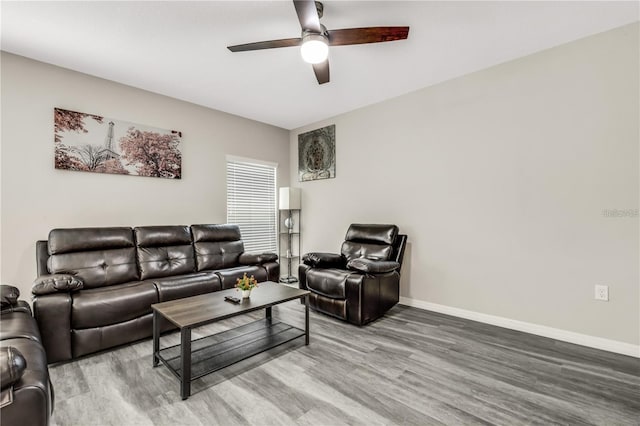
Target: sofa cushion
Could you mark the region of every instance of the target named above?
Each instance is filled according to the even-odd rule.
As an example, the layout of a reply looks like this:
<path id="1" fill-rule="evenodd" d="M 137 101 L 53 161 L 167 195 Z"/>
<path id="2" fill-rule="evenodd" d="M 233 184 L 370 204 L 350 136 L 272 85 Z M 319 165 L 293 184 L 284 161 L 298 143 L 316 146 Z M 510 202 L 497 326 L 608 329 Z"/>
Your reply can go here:
<path id="1" fill-rule="evenodd" d="M 260 265 L 271 262 L 275 262 L 278 258 L 277 254 L 273 253 L 267 253 L 241 253 L 239 257 L 238 262 L 242 265 Z"/>
<path id="2" fill-rule="evenodd" d="M 390 245 L 375 244 L 346 241 L 342 243 L 341 252 L 348 262 L 351 259 L 363 257 L 374 260 L 390 260 L 393 252 L 393 247 Z"/>
<path id="3" fill-rule="evenodd" d="M 141 272 L 141 278 L 144 280 L 152 278 L 172 276 L 190 273 L 195 271 L 195 265 L 192 248 L 191 246 L 175 246 L 171 247 L 139 247 L 138 254 Z"/>
<path id="4" fill-rule="evenodd" d="M 47 261 L 48 270 L 50 274 L 73 274 L 83 281 L 85 288 L 94 288 L 137 280 L 138 276 L 132 228 L 116 227 L 106 228 L 86 228 L 54 229 L 49 233 L 48 246 L 50 256 Z"/>
<path id="5" fill-rule="evenodd" d="M 398 234 L 398 227 L 394 225 L 352 224 L 348 230 L 341 248 L 341 253 L 349 260 L 362 257 L 374 260 L 391 260 L 393 253 L 393 244 Z"/>
<path id="6" fill-rule="evenodd" d="M 136 239 L 138 260 L 141 271 L 141 279 L 145 280 L 151 278 L 173 276 L 195 272 L 195 261 L 189 228 L 185 226 L 151 226 L 134 228 Z"/>
<path id="7" fill-rule="evenodd" d="M 244 251 L 244 245 L 241 239 L 240 231 L 238 225 L 192 225 L 191 229 L 193 237 L 197 266 L 197 271 L 208 270 L 212 270 L 235 267 L 239 265 L 239 257 Z"/>
<path id="8" fill-rule="evenodd" d="M 75 358 L 109 348 L 135 341 L 152 336 L 152 323 L 153 314 L 151 313 L 116 324 L 84 329 L 75 329 L 71 331 L 73 346 L 73 358 Z"/>
<path id="9" fill-rule="evenodd" d="M 220 279 L 214 272 L 209 271 L 207 272 L 200 272 L 172 277 L 167 277 L 157 278 L 149 280 L 156 286 L 160 302 L 202 294 L 220 290 L 221 286 Z"/>
<path id="10" fill-rule="evenodd" d="M 200 224 L 198 225 L 192 225 L 191 230 L 194 242 L 214 242 L 233 241 L 237 241 L 241 239 L 240 231 L 238 225 L 228 224 Z"/>
<path id="11" fill-rule="evenodd" d="M 133 281 L 139 279 L 135 255 L 135 248 L 132 229 L 123 227 L 108 227 L 106 228 L 84 228 L 54 229 L 49 233 L 48 248 L 50 256 L 47 260 L 47 269 L 50 274 L 71 274 L 84 281 L 84 288 L 93 288 Z"/>
<path id="12" fill-rule="evenodd" d="M 85 251 L 114 249 L 134 246 L 133 233 L 132 229 L 128 227 L 105 227 L 103 228 L 79 228 L 57 229 L 50 231 L 48 241 L 48 250 L 50 255 Z"/>
<path id="13" fill-rule="evenodd" d="M 161 247 L 166 246 L 189 245 L 191 244 L 191 235 L 188 226 L 145 226 L 134 228 L 137 246 L 142 247 Z"/>
<path id="14" fill-rule="evenodd" d="M 48 269 L 51 274 L 71 274 L 82 280 L 85 289 L 95 288 L 134 281 L 139 279 L 135 257 L 135 248 L 125 248 L 68 253 L 51 255 L 48 260 Z"/>
<path id="15" fill-rule="evenodd" d="M 242 278 L 245 273 L 249 276 L 254 276 L 259 283 L 267 280 L 267 273 L 264 268 L 257 266 L 242 266 L 238 267 L 214 271 L 220 278 L 222 289 L 234 288 L 238 278 Z"/>
<path id="16" fill-rule="evenodd" d="M 71 324 L 72 328 L 77 329 L 96 327 L 119 323 L 151 313 L 151 304 L 159 302 L 155 285 L 150 281 L 135 282 L 119 285 L 80 291 L 72 294 L 72 300 Z"/>
<path id="17" fill-rule="evenodd" d="M 206 270 L 211 270 L 238 266 L 240 254 L 244 252 L 244 246 L 241 240 L 231 242 L 206 242 L 194 243 L 197 262 L 197 268 L 199 271 Z"/>

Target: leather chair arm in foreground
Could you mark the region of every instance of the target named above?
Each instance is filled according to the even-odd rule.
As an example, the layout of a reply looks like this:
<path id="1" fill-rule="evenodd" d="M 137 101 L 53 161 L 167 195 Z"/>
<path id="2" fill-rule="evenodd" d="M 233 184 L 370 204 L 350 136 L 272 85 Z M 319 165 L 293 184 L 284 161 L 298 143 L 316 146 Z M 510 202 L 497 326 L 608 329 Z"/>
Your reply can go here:
<path id="1" fill-rule="evenodd" d="M 17 288 L 3 284 L 0 288 L 1 311 L 0 320 L 0 418 L 3 426 L 19 426 L 23 425 L 44 426 L 49 424 L 51 414 L 53 410 L 53 388 L 50 383 L 47 365 L 47 360 L 36 322 L 26 301 L 18 300 L 19 292 Z"/>
<path id="2" fill-rule="evenodd" d="M 24 356 L 14 347 L 4 347 L 0 349 L 0 380 L 1 390 L 12 388 L 14 384 L 20 380 L 27 366 Z"/>

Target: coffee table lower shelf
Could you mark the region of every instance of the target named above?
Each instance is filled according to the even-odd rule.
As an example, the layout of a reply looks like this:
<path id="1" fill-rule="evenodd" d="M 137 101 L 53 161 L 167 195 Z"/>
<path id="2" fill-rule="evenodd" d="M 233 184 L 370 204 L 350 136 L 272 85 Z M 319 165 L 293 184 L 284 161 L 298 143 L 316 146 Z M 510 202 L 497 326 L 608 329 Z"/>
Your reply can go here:
<path id="1" fill-rule="evenodd" d="M 305 331 L 282 322 L 274 322 L 270 319 L 263 319 L 229 330 L 191 341 L 191 381 L 231 365 L 245 359 L 293 340 L 299 337 L 305 336 Z M 182 380 L 181 364 L 181 344 L 161 349 L 156 356 L 178 379 Z"/>

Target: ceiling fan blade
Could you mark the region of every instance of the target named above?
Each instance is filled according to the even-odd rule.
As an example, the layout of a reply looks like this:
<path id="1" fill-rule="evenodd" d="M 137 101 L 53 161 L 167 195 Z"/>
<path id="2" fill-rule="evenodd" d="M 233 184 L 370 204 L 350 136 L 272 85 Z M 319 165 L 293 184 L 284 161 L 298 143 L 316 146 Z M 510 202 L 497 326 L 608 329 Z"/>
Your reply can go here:
<path id="1" fill-rule="evenodd" d="M 301 38 L 291 38 L 289 39 L 284 39 L 264 41 L 231 46 L 226 47 L 232 52 L 249 51 L 265 49 L 299 46 L 302 40 Z"/>
<path id="2" fill-rule="evenodd" d="M 328 59 L 323 62 L 318 64 L 313 64 L 313 69 L 319 84 L 323 84 L 329 82 L 330 78 L 329 73 L 329 63 Z"/>
<path id="3" fill-rule="evenodd" d="M 407 39 L 409 30 L 407 25 L 402 27 L 375 27 L 357 28 L 333 30 L 328 30 L 329 38 L 329 45 L 334 46 L 360 44 L 384 42 Z"/>
<path id="4" fill-rule="evenodd" d="M 322 30 L 316 6 L 315 1 L 311 0 L 293 0 L 296 11 L 302 30 L 309 30 L 315 33 L 322 33 Z"/>

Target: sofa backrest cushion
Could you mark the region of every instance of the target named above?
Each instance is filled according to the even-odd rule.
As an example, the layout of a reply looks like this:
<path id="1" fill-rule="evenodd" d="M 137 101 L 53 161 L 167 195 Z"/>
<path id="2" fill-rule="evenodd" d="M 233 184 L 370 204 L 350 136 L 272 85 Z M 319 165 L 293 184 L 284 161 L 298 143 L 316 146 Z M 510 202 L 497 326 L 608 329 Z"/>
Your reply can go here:
<path id="1" fill-rule="evenodd" d="M 220 225 L 192 225 L 191 230 L 193 238 L 196 257 L 197 271 L 214 270 L 238 266 L 238 258 L 244 251 L 244 247 L 241 237 L 240 231 L 237 225 L 224 224 Z"/>
<path id="2" fill-rule="evenodd" d="M 49 233 L 48 244 L 49 257 L 47 261 L 47 269 L 50 274 L 73 274 L 84 282 L 84 288 L 95 288 L 132 281 L 139 279 L 135 253 L 135 246 L 132 229 L 124 227 L 107 227 L 103 228 L 88 228 L 54 229 Z"/>
<path id="3" fill-rule="evenodd" d="M 195 272 L 195 262 L 190 231 L 188 226 L 147 226 L 134 228 L 136 240 L 138 261 L 141 273 L 141 279 L 145 279 L 177 275 Z"/>
<path id="4" fill-rule="evenodd" d="M 348 230 L 341 248 L 341 253 L 346 257 L 347 261 L 362 257 L 374 260 L 391 260 L 394 251 L 393 246 L 398 234 L 398 226 L 392 225 L 352 224 Z"/>

